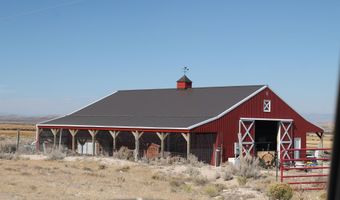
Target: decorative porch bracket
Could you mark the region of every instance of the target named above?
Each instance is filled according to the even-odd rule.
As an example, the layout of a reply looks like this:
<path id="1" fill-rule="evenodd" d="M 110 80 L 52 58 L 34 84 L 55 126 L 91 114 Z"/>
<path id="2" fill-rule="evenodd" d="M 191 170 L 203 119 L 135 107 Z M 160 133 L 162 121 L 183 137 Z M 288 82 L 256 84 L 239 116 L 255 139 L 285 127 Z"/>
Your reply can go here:
<path id="1" fill-rule="evenodd" d="M 72 151 L 75 152 L 75 137 L 78 131 L 79 130 L 73 129 L 69 129 L 69 131 L 72 137 Z"/>
<path id="2" fill-rule="evenodd" d="M 51 129 L 51 131 L 54 137 L 53 145 L 53 149 L 55 149 L 57 140 L 57 134 L 59 131 L 59 129 Z"/>
<path id="3" fill-rule="evenodd" d="M 117 150 L 116 147 L 116 139 L 118 136 L 120 132 L 121 131 L 109 131 L 113 139 L 113 153 Z"/>
<path id="4" fill-rule="evenodd" d="M 162 133 L 156 132 L 157 135 L 161 141 L 161 156 L 163 159 L 164 155 L 164 142 L 165 138 L 169 135 L 169 133 L 165 133 L 161 132 Z"/>
<path id="5" fill-rule="evenodd" d="M 95 154 L 95 137 L 98 132 L 98 130 L 88 130 L 90 134 L 92 137 L 92 143 L 93 153 L 93 157 Z"/>

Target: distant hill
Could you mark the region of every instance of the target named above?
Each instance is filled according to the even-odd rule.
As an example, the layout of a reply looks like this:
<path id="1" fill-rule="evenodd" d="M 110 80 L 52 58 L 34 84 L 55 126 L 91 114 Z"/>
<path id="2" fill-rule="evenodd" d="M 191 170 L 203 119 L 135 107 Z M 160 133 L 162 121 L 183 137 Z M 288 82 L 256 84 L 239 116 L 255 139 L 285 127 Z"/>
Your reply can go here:
<path id="1" fill-rule="evenodd" d="M 0 115 L 0 123 L 17 123 L 30 124 L 34 124 L 51 119 L 58 117 L 57 115 L 39 116 L 30 116 L 12 115 Z"/>

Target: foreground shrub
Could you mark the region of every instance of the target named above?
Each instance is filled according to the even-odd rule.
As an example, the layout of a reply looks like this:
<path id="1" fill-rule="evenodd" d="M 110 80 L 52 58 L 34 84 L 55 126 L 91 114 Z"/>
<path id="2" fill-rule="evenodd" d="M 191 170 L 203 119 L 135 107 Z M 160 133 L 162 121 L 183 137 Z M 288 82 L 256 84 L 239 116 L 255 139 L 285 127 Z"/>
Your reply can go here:
<path id="1" fill-rule="evenodd" d="M 118 168 L 117 167 L 116 171 L 121 172 L 128 172 L 130 170 L 130 166 L 123 166 Z"/>
<path id="2" fill-rule="evenodd" d="M 223 189 L 223 186 L 222 186 L 218 184 L 209 184 L 211 185 L 207 185 L 204 189 L 204 192 L 210 197 L 214 197 L 218 196 Z"/>
<path id="3" fill-rule="evenodd" d="M 191 180 L 197 185 L 202 186 L 208 183 L 209 182 L 207 178 L 207 177 L 200 175 L 195 177 Z"/>
<path id="4" fill-rule="evenodd" d="M 187 160 L 187 164 L 189 164 L 196 167 L 202 167 L 204 164 L 202 162 L 198 161 L 198 159 L 195 155 L 191 154 L 189 154 L 186 160 Z"/>
<path id="5" fill-rule="evenodd" d="M 186 168 L 187 169 L 182 172 L 190 177 L 196 177 L 202 174 L 201 173 L 198 169 L 197 169 L 190 166 Z"/>
<path id="6" fill-rule="evenodd" d="M 166 176 L 167 175 L 161 172 L 157 172 L 153 174 L 151 178 L 154 180 L 163 181 L 165 181 L 169 178 Z"/>
<path id="7" fill-rule="evenodd" d="M 174 188 L 178 188 L 185 184 L 185 182 L 181 179 L 177 178 L 173 178 L 169 183 L 170 186 Z"/>
<path id="8" fill-rule="evenodd" d="M 142 158 L 142 162 L 147 163 L 153 165 L 161 166 L 174 165 L 184 165 L 186 164 L 195 167 L 201 167 L 205 164 L 202 162 L 198 161 L 198 159 L 195 155 L 191 154 L 189 154 L 188 158 L 186 158 L 178 156 L 170 156 L 170 155 L 164 158 L 158 157 L 150 159 L 149 159 L 145 157 Z"/>
<path id="9" fill-rule="evenodd" d="M 241 186 L 242 186 L 246 185 L 247 181 L 247 177 L 242 176 L 238 176 L 237 179 L 238 184 Z"/>
<path id="10" fill-rule="evenodd" d="M 119 151 L 114 153 L 113 157 L 115 157 L 119 159 L 130 160 L 134 160 L 133 151 L 134 150 L 131 150 L 124 146 L 122 146 L 119 150 Z"/>
<path id="11" fill-rule="evenodd" d="M 320 195 L 320 199 L 322 200 L 326 200 L 327 198 L 327 194 L 328 193 L 324 192 Z"/>
<path id="12" fill-rule="evenodd" d="M 16 143 L 12 141 L 7 140 L 3 140 L 2 142 L 1 140 L 0 147 L 0 153 L 15 153 L 16 151 Z"/>
<path id="13" fill-rule="evenodd" d="M 254 158 L 248 155 L 247 155 L 244 157 L 240 158 L 238 165 L 236 165 L 236 173 L 239 177 L 240 176 L 248 178 L 252 178 L 256 179 L 260 177 L 261 175 L 260 171 L 259 160 L 258 158 Z"/>
<path id="14" fill-rule="evenodd" d="M 65 154 L 62 150 L 56 149 L 53 150 L 49 153 L 47 155 L 47 159 L 50 160 L 61 160 L 65 158 L 66 156 L 66 152 Z"/>
<path id="15" fill-rule="evenodd" d="M 186 164 L 187 160 L 185 158 L 178 156 L 169 156 L 165 158 L 162 160 L 166 160 L 162 163 L 166 163 L 168 165 L 181 165 Z"/>
<path id="16" fill-rule="evenodd" d="M 0 159 L 7 160 L 11 160 L 15 158 L 15 154 L 11 153 L 0 153 Z"/>
<path id="17" fill-rule="evenodd" d="M 235 172 L 234 173 L 235 169 L 232 167 L 234 166 L 228 165 L 222 170 L 222 177 L 224 181 L 228 181 L 233 179 L 233 175 Z"/>
<path id="18" fill-rule="evenodd" d="M 291 199 L 293 195 L 293 191 L 289 184 L 277 183 L 279 184 L 274 184 L 270 186 L 267 195 L 268 195 L 270 199 L 275 200 L 289 200 Z"/>

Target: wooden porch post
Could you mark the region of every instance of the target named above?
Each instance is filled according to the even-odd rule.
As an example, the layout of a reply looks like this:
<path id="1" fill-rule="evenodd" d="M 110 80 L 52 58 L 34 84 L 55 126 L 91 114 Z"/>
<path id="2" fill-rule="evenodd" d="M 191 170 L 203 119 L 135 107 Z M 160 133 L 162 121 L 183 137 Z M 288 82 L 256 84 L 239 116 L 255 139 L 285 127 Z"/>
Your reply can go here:
<path id="1" fill-rule="evenodd" d="M 60 129 L 51 129 L 51 131 L 54 137 L 53 148 L 54 150 L 56 146 L 57 137 L 57 134 L 59 130 Z"/>
<path id="2" fill-rule="evenodd" d="M 181 133 L 185 140 L 186 140 L 187 144 L 187 159 L 190 153 L 190 133 Z"/>
<path id="3" fill-rule="evenodd" d="M 72 150 L 75 154 L 75 135 L 77 134 L 78 130 L 74 129 L 69 129 L 69 131 L 72 137 Z"/>
<path id="4" fill-rule="evenodd" d="M 117 138 L 119 133 L 121 132 L 119 131 L 109 131 L 113 139 L 113 154 L 116 150 L 116 138 Z"/>
<path id="5" fill-rule="evenodd" d="M 41 129 L 38 127 L 36 127 L 36 141 L 35 139 L 36 143 L 36 151 L 38 152 L 40 149 L 40 135 L 43 129 Z"/>
<path id="6" fill-rule="evenodd" d="M 167 137 L 169 133 L 165 133 L 161 132 L 162 133 L 157 132 L 156 133 L 161 141 L 161 156 L 163 159 L 164 155 L 164 141 L 166 137 Z"/>
<path id="7" fill-rule="evenodd" d="M 58 144 L 59 150 L 61 150 L 61 146 L 62 136 L 63 130 L 61 127 L 60 131 L 59 140 L 59 146 Z"/>
<path id="8" fill-rule="evenodd" d="M 138 161 L 139 155 L 139 140 L 141 136 L 142 136 L 144 132 L 132 131 L 133 136 L 134 134 L 135 142 L 135 146 L 134 155 L 135 161 Z"/>
<path id="9" fill-rule="evenodd" d="M 93 153 L 93 157 L 95 154 L 95 137 L 98 132 L 98 130 L 88 130 L 90 134 L 92 137 L 92 141 Z"/>

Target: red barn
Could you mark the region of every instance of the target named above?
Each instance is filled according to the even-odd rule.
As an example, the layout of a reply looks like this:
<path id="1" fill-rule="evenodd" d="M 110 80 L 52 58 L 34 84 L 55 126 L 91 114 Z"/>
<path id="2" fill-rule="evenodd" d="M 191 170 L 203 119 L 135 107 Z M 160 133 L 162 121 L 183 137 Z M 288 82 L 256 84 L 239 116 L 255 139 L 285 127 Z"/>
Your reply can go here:
<path id="1" fill-rule="evenodd" d="M 196 155 L 198 159 L 212 164 L 215 162 L 216 152 L 221 152 L 219 157 L 224 161 L 238 156 L 241 152 L 256 155 L 260 151 L 278 151 L 289 148 L 306 148 L 306 133 L 316 133 L 320 138 L 323 133 L 323 129 L 309 122 L 294 110 L 266 85 L 215 87 L 192 88 L 192 83 L 188 77 L 184 76 L 177 81 L 177 88 L 171 89 L 159 89 L 119 91 L 92 104 L 68 115 L 55 119 L 37 124 L 37 147 L 40 151 L 48 145 L 55 146 L 59 143 L 79 153 L 84 153 L 83 147 L 87 149 L 85 153 L 111 155 L 115 151 L 123 146 L 133 150 L 135 159 L 139 159 L 150 145 L 160 145 L 159 156 L 172 155 L 186 156 L 190 153 Z M 285 155 L 289 157 L 294 155 Z"/>

